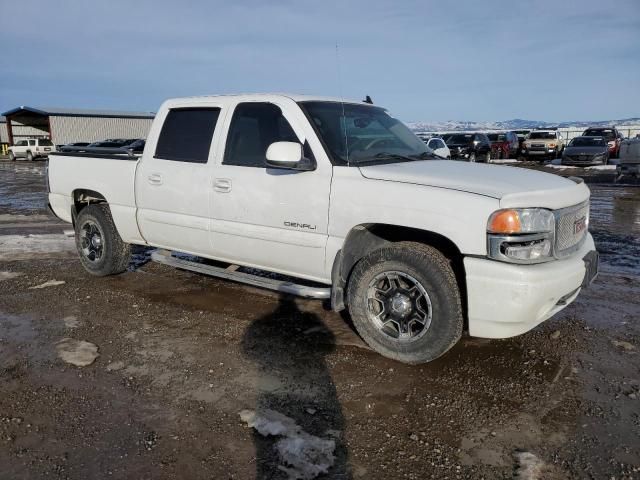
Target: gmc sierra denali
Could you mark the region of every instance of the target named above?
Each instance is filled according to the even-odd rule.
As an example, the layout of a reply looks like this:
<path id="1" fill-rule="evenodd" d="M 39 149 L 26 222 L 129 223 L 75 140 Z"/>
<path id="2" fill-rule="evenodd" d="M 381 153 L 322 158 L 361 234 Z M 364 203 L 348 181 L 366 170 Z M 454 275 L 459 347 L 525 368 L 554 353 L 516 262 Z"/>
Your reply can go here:
<path id="1" fill-rule="evenodd" d="M 598 256 L 588 230 L 590 191 L 582 181 L 511 167 L 441 160 L 399 120 L 379 106 L 328 98 L 279 94 L 257 94 L 185 98 L 165 101 L 156 116 L 141 157 L 130 153 L 51 153 L 48 175 L 50 207 L 59 218 L 73 223 L 80 261 L 89 274 L 101 276 L 124 272 L 129 262 L 131 244 L 158 247 L 152 258 L 166 264 L 302 296 L 330 299 L 333 310 L 348 309 L 359 334 L 377 352 L 405 363 L 433 361 L 453 346 L 466 328 L 471 336 L 501 338 L 523 334 L 568 305 L 597 274 Z M 283 275 L 257 275 L 256 269 Z"/>

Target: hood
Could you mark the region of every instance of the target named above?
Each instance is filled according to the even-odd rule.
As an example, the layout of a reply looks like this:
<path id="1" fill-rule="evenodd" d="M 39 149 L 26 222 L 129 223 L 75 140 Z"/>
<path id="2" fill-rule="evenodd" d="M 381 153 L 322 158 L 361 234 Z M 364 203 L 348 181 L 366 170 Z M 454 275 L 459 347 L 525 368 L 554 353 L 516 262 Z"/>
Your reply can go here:
<path id="1" fill-rule="evenodd" d="M 361 173 L 365 178 L 386 181 L 390 181 L 457 190 L 490 197 L 500 200 L 500 206 L 504 208 L 531 207 L 539 207 L 555 209 L 577 204 L 589 198 L 589 190 L 585 185 L 556 175 L 517 167 L 492 165 L 444 160 L 421 161 L 396 163 L 391 164 L 359 167 Z"/>
<path id="2" fill-rule="evenodd" d="M 577 155 L 581 154 L 588 155 L 602 154 L 608 152 L 608 146 L 580 146 L 574 147 L 570 146 L 565 148 L 565 155 Z"/>

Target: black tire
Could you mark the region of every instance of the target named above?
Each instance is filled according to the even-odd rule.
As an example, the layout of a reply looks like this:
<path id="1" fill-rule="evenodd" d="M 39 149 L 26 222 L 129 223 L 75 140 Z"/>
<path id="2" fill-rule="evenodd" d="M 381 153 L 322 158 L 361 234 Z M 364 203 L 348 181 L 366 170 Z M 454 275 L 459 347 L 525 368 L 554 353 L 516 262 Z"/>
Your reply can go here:
<path id="1" fill-rule="evenodd" d="M 469 162 L 475 163 L 476 161 L 476 154 L 475 152 L 471 152 L 469 156 Z"/>
<path id="2" fill-rule="evenodd" d="M 487 152 L 485 159 L 485 163 L 490 163 L 491 157 L 491 153 L 489 152 Z"/>
<path id="3" fill-rule="evenodd" d="M 400 242 L 372 252 L 357 263 L 350 277 L 347 290 L 348 306 L 355 328 L 368 345 L 383 356 L 408 364 L 417 364 L 431 361 L 441 356 L 457 343 L 461 337 L 463 329 L 463 319 L 460 294 L 454 273 L 447 258 L 437 249 L 423 244 L 411 242 Z M 427 293 L 431 308 L 431 323 L 416 338 L 405 341 L 391 336 L 383 331 L 368 314 L 375 315 L 369 307 L 373 304 L 368 295 L 372 282 L 386 272 L 399 272 L 418 281 Z"/>
<path id="4" fill-rule="evenodd" d="M 86 207 L 81 211 L 76 220 L 75 231 L 75 243 L 82 265 L 88 273 L 97 276 L 106 276 L 124 272 L 128 267 L 131 254 L 130 245 L 123 242 L 115 226 L 107 204 L 94 204 Z M 87 250 L 95 248 L 95 244 L 87 245 L 88 230 L 93 230 L 100 235 L 100 255 Z"/>
<path id="5" fill-rule="evenodd" d="M 8 155 L 10 161 L 15 161 L 16 159 L 16 158 L 13 152 L 11 150 Z"/>
<path id="6" fill-rule="evenodd" d="M 29 150 L 26 155 L 26 160 L 32 162 L 34 158 L 32 153 Z"/>

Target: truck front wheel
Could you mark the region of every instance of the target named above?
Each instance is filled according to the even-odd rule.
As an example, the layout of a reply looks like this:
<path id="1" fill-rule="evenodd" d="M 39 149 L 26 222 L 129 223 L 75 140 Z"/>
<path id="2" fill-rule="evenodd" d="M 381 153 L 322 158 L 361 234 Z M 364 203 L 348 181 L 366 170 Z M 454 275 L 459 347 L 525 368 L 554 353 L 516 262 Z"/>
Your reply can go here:
<path id="1" fill-rule="evenodd" d="M 75 243 L 82 264 L 86 271 L 95 276 L 105 276 L 124 272 L 127 268 L 130 258 L 130 245 L 123 242 L 116 228 L 107 205 L 103 204 L 94 204 L 86 207 L 80 212 L 76 220 L 75 231 Z"/>
<path id="2" fill-rule="evenodd" d="M 369 346 L 382 355 L 405 363 L 414 364 L 429 362 L 444 354 L 460 339 L 463 328 L 463 319 L 460 294 L 454 273 L 446 257 L 437 249 L 423 244 L 411 242 L 400 242 L 373 252 L 359 261 L 355 267 L 348 285 L 348 298 L 349 310 L 356 329 Z"/>

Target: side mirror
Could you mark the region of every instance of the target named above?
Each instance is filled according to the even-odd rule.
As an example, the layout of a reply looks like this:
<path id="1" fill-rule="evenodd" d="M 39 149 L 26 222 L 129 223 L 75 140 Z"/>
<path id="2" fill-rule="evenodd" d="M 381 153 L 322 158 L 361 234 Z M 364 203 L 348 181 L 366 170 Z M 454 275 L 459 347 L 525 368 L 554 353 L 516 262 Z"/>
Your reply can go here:
<path id="1" fill-rule="evenodd" d="M 287 169 L 301 171 L 310 171 L 315 170 L 316 164 L 314 160 L 304 157 L 303 151 L 303 147 L 300 143 L 294 142 L 273 142 L 268 148 L 266 154 L 266 166 L 270 168 Z"/>

